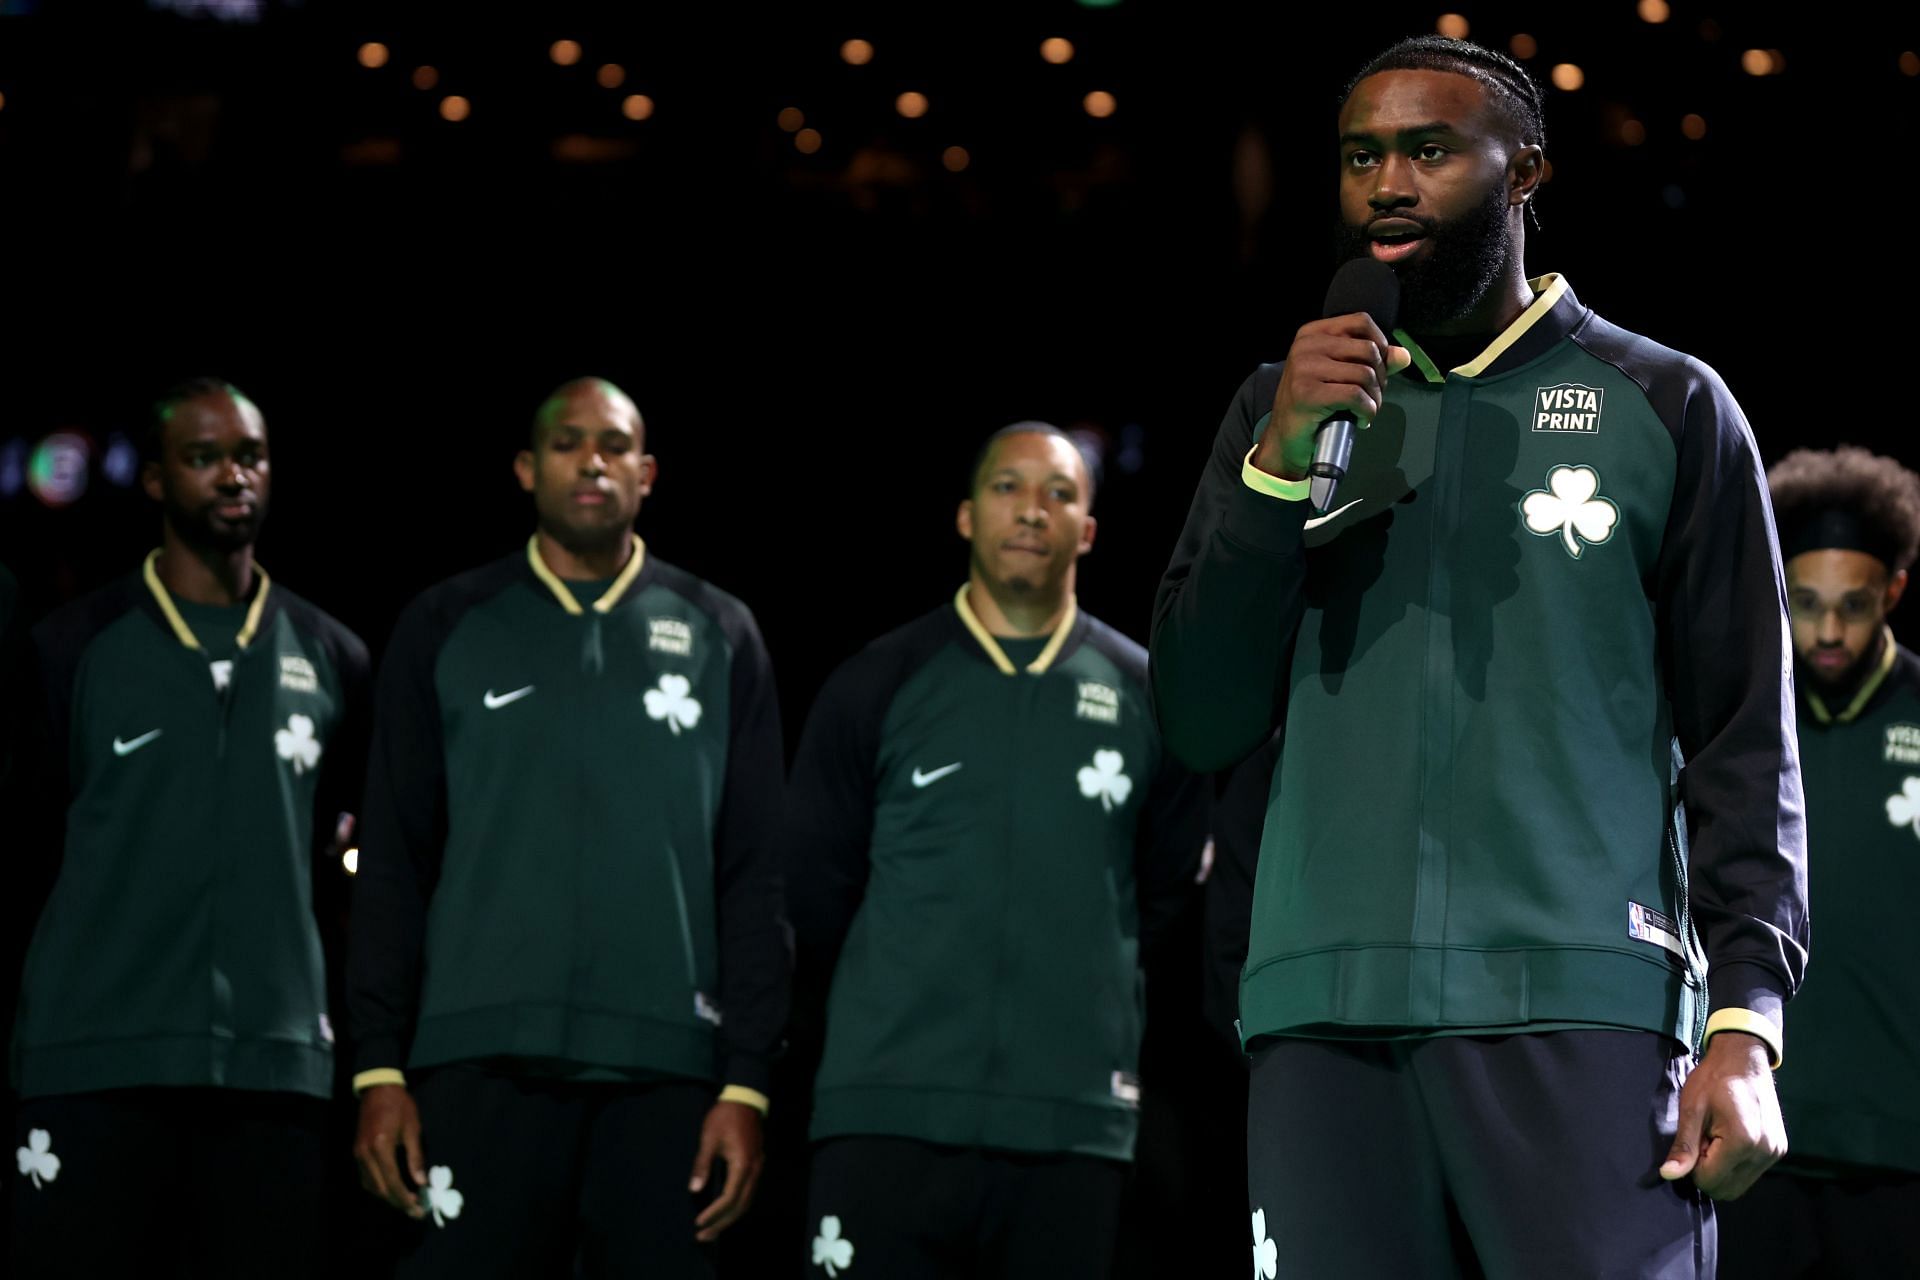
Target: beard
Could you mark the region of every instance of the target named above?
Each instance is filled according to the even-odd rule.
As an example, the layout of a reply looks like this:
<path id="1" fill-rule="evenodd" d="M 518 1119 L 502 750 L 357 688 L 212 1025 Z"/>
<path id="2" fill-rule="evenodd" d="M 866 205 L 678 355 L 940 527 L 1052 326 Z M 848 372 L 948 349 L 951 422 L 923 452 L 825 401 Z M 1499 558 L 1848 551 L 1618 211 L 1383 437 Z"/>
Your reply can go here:
<path id="1" fill-rule="evenodd" d="M 223 554 L 238 552 L 256 542 L 267 509 L 264 498 L 256 498 L 252 515 L 242 519 L 231 520 L 219 516 L 215 510 L 216 502 L 194 507 L 166 504 L 164 511 L 167 521 L 182 542 L 195 550 Z"/>
<path id="2" fill-rule="evenodd" d="M 1417 335 L 1460 318 L 1476 306 L 1505 271 L 1513 256 L 1514 247 L 1508 226 L 1509 208 L 1504 182 L 1492 184 L 1481 204 L 1450 220 L 1442 221 L 1393 210 L 1388 216 L 1416 221 L 1424 225 L 1431 247 L 1420 260 L 1392 267 L 1402 286 L 1397 326 Z M 1370 241 L 1364 226 L 1356 227 L 1340 220 L 1336 233 L 1339 263 L 1369 255 Z"/>

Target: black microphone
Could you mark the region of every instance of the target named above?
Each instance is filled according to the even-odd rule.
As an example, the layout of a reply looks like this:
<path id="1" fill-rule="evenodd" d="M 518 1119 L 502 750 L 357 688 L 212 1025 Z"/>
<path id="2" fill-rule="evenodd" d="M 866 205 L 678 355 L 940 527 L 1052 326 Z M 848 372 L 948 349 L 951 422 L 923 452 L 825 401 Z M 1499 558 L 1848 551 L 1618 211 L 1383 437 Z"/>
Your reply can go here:
<path id="1" fill-rule="evenodd" d="M 1383 335 L 1390 337 L 1396 323 L 1400 300 L 1400 281 L 1389 266 L 1370 257 L 1349 260 L 1337 270 L 1326 295 L 1322 318 L 1330 318 L 1362 311 L 1370 316 Z M 1352 413 L 1342 410 L 1325 419 L 1316 430 L 1314 458 L 1309 468 L 1310 502 L 1317 511 L 1326 512 L 1332 505 L 1337 486 L 1347 473 L 1357 421 Z"/>

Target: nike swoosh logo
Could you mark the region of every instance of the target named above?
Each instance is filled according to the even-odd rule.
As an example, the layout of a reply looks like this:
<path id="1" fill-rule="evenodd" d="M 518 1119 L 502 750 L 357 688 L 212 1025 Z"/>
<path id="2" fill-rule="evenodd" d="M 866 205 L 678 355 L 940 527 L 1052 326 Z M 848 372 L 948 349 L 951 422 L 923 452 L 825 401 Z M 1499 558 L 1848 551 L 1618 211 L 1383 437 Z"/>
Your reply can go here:
<path id="1" fill-rule="evenodd" d="M 917 788 L 923 788 L 940 779 L 945 777 L 962 768 L 963 762 L 957 762 L 928 772 L 924 772 L 917 768 L 913 772 L 911 780 L 913 785 Z"/>
<path id="2" fill-rule="evenodd" d="M 1351 508 L 1360 504 L 1366 499 L 1355 499 L 1325 514 L 1307 519 L 1304 525 L 1304 529 L 1313 529 L 1330 522 Z"/>
<path id="3" fill-rule="evenodd" d="M 124 741 L 116 736 L 112 744 L 116 756 L 126 756 L 146 745 L 161 736 L 163 730 L 155 729 L 132 739 Z"/>
<path id="4" fill-rule="evenodd" d="M 524 698 L 534 692 L 534 686 L 527 686 L 520 689 L 496 696 L 490 689 L 484 694 L 483 699 L 484 706 L 489 710 L 494 710 Z"/>

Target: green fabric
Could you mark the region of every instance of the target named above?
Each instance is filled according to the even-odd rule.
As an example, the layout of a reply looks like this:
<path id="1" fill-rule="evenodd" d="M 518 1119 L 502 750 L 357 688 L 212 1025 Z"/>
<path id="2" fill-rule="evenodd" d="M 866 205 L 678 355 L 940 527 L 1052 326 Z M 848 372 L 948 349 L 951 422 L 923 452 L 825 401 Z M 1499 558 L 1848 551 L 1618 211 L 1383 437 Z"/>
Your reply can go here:
<path id="1" fill-rule="evenodd" d="M 1920 1173 L 1920 947 L 1913 932 L 1912 906 L 1920 894 L 1920 694 L 1911 682 L 1914 658 L 1905 651 L 1889 680 L 1890 690 L 1852 723 L 1822 726 L 1804 707 L 1797 723 L 1809 826 L 1808 844 L 1815 918 L 1812 954 L 1804 984 L 1787 1010 L 1784 1062 L 1775 1077 L 1794 1157 Z"/>
<path id="2" fill-rule="evenodd" d="M 138 608 L 107 624 L 85 646 L 71 702 L 69 767 L 72 788 L 61 871 L 27 954 L 12 1060 L 13 1077 L 22 1097 L 151 1085 L 210 1085 L 332 1095 L 332 1050 L 322 958 L 311 899 L 313 808 L 319 760 L 344 710 L 342 682 L 320 645 L 298 631 L 286 613 L 273 613 L 248 649 L 235 652 L 229 692 L 222 698 L 209 681 L 205 656 L 182 645 L 160 617 Z"/>
<path id="3" fill-rule="evenodd" d="M 1136 1072 L 1143 1014 L 1134 865 L 1137 822 L 1161 759 L 1145 688 L 1092 645 L 1081 644 L 1042 675 L 1003 675 L 962 635 L 907 678 L 891 700 L 882 726 L 867 888 L 835 969 L 828 1011 L 828 1039 L 816 1083 L 813 1137 L 888 1133 L 944 1144 L 1131 1159 L 1137 1123 L 1130 1078 Z M 1110 721 L 1085 714 L 1113 707 Z"/>
<path id="4" fill-rule="evenodd" d="M 1243 1039 L 1377 1028 L 1430 1034 L 1558 1025 L 1641 1027 L 1692 1041 L 1705 977 L 1667 949 L 1629 934 L 1630 903 L 1654 910 L 1690 936 L 1677 849 L 1648 845 L 1671 809 L 1669 716 L 1657 662 L 1654 612 L 1641 576 L 1660 548 L 1675 476 L 1673 439 L 1637 383 L 1566 341 L 1491 378 L 1395 379 L 1338 495 L 1358 509 L 1306 529 L 1315 599 L 1298 631 L 1289 683 L 1286 746 L 1270 795 L 1241 1000 Z M 1564 518 L 1530 531 L 1527 504 L 1542 517 L 1559 467 L 1588 467 L 1597 481 L 1588 516 L 1610 503 L 1615 522 L 1598 542 Z M 1596 431 L 1532 430 L 1541 391 L 1565 383 L 1599 392 Z M 1323 802 L 1372 776 L 1382 803 L 1346 806 L 1329 822 Z M 1580 663 L 1548 660 L 1578 646 Z"/>
<path id="5" fill-rule="evenodd" d="M 715 1079 L 718 969 L 713 840 L 728 756 L 732 650 L 720 623 L 675 591 L 656 582 L 630 594 L 604 615 L 581 593 L 582 614 L 566 614 L 543 586 L 519 581 L 464 613 L 440 649 L 433 670 L 443 732 L 449 821 L 442 868 L 429 913 L 421 1009 L 408 1064 L 415 1066 L 502 1056 L 554 1060 L 621 1073 L 637 1070 L 698 1079 Z M 583 758 L 626 769 L 636 785 L 623 793 L 580 781 Z M 683 796 L 688 803 L 649 804 L 646 794 Z"/>
<path id="6" fill-rule="evenodd" d="M 225 606 L 199 604 L 174 597 L 173 602 L 182 619 L 193 634 L 209 660 L 223 660 L 232 658 L 238 648 L 237 637 L 245 622 L 249 607 L 247 603 Z"/>

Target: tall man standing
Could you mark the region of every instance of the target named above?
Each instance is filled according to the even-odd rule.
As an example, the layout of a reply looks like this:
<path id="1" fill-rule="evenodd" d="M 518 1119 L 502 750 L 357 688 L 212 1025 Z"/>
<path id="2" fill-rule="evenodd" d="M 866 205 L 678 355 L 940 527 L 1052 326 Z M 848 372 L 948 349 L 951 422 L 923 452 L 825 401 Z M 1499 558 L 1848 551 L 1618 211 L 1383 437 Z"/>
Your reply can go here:
<path id="1" fill-rule="evenodd" d="M 321 947 L 312 900 L 314 859 L 359 791 L 368 707 L 367 650 L 353 634 L 267 576 L 252 556 L 271 490 L 266 426 L 258 406 L 228 383 L 201 378 L 170 389 L 157 403 L 142 483 L 163 510 L 163 542 L 136 573 L 56 612 L 35 629 L 30 658 L 38 691 L 18 838 L 24 854 L 15 885 L 57 873 L 27 955 L 12 1053 L 19 1169 L 12 1194 L 15 1272 L 21 1276 L 317 1276 L 324 1229 L 325 1109 L 335 1079 Z"/>
<path id="2" fill-rule="evenodd" d="M 1427 36 L 1393 46 L 1354 77 L 1338 118 L 1342 255 L 1389 263 L 1402 282 L 1401 328 L 1388 338 L 1362 313 L 1306 324 L 1283 362 L 1256 371 L 1229 409 L 1159 596 L 1153 645 L 1156 704 L 1171 748 L 1196 770 L 1228 766 L 1285 726 L 1261 851 L 1239 1016 L 1253 1063 L 1248 1131 L 1254 1256 L 1262 1275 L 1434 1276 L 1475 1264 L 1491 1276 L 1712 1274 L 1711 1196 L 1738 1196 L 1785 1146 L 1768 1066 L 1781 1058 L 1781 1014 L 1805 959 L 1804 845 L 1781 579 L 1762 475 L 1742 413 L 1710 368 L 1597 318 L 1559 277 L 1523 273 L 1524 214 L 1546 174 L 1540 89 L 1512 60 L 1468 43 Z M 1310 511 L 1304 482 L 1317 424 L 1339 409 L 1368 420 L 1334 510 Z"/>
<path id="3" fill-rule="evenodd" d="M 1093 545 L 1092 484 L 1084 458 L 1061 431 L 1024 422 L 997 433 L 981 451 L 956 523 L 971 548 L 969 577 L 951 603 L 875 641 L 831 676 L 809 716 L 790 787 L 788 881 L 803 965 L 833 973 L 812 1123 L 812 1274 L 951 1277 L 1104 1277 L 1109 1275 L 1126 1164 L 1133 1152 L 1141 1087 L 1136 1075 L 1142 1024 L 1141 953 L 1191 892 L 1205 831 L 1200 785 L 1165 758 L 1148 704 L 1144 651 L 1075 605 L 1076 562 Z"/>
<path id="4" fill-rule="evenodd" d="M 753 617 L 742 603 L 650 554 L 632 527 L 658 473 L 633 402 L 610 382 L 585 378 L 560 387 L 541 407 L 515 473 L 534 500 L 538 528 L 523 550 L 428 590 L 403 612 L 381 671 L 348 972 L 361 1117 L 355 1153 L 367 1188 L 423 1223 L 401 1274 L 466 1279 L 556 1274 L 710 1276 L 709 1243 L 747 1208 L 759 1170 L 769 1064 L 786 1013 L 788 960 L 773 847 L 784 769 L 772 670 Z"/>
<path id="5" fill-rule="evenodd" d="M 1785 566 L 1799 693 L 1799 734 L 1819 903 L 1819 959 L 1795 1001 L 1795 1051 L 1778 1075 L 1781 1105 L 1794 1143 L 1791 1155 L 1723 1216 L 1723 1273 L 1760 1280 L 1818 1275 L 1865 1276 L 1920 1275 L 1920 969 L 1920 950 L 1908 918 L 1920 887 L 1920 659 L 1896 642 L 1886 617 L 1901 597 L 1920 543 L 1920 478 L 1891 459 L 1845 447 L 1790 453 L 1768 473 Z"/>

